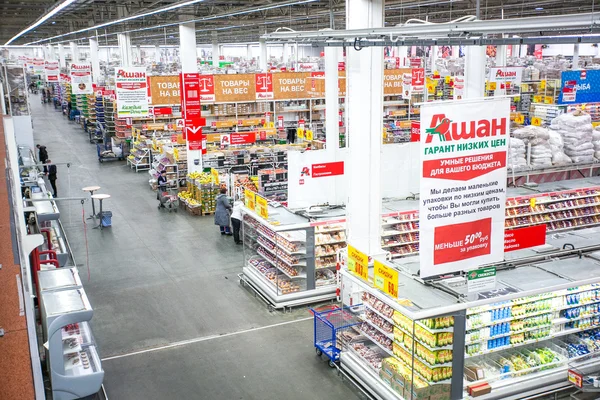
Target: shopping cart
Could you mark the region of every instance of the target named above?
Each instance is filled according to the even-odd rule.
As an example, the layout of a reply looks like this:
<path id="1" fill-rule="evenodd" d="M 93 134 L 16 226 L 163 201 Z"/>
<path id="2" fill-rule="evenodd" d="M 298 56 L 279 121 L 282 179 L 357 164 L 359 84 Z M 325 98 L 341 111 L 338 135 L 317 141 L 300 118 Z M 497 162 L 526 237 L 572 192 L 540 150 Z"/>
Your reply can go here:
<path id="1" fill-rule="evenodd" d="M 158 209 L 164 208 L 169 210 L 169 212 L 173 211 L 177 212 L 179 205 L 179 199 L 177 193 L 177 189 L 172 187 L 167 187 L 163 185 L 158 187 L 156 191 L 159 191 L 159 202 Z"/>
<path id="2" fill-rule="evenodd" d="M 329 367 L 335 367 L 340 355 L 342 344 L 340 340 L 342 331 L 349 329 L 354 325 L 358 325 L 360 321 L 357 316 L 357 310 L 361 307 L 360 305 L 351 307 L 337 308 L 331 310 L 321 311 L 310 309 L 314 316 L 314 345 L 318 356 L 326 355 L 329 360 Z"/>

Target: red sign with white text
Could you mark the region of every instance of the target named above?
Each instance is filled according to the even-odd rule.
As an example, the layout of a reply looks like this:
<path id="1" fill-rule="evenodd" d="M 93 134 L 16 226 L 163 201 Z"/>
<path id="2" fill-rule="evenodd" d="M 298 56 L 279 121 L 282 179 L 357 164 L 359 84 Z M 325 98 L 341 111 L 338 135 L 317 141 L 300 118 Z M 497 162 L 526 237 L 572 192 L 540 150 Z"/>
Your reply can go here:
<path id="1" fill-rule="evenodd" d="M 434 253 L 433 255 L 434 265 L 443 264 L 451 262 L 460 261 L 469 258 L 490 254 L 491 250 L 490 242 L 492 222 L 491 217 L 479 220 L 456 224 L 447 225 L 436 227 L 434 231 Z"/>
<path id="2" fill-rule="evenodd" d="M 411 121 L 411 129 L 410 133 L 411 133 L 410 141 L 413 142 L 420 142 L 420 122 L 418 121 Z"/>
<path id="3" fill-rule="evenodd" d="M 232 145 L 247 144 L 255 143 L 256 139 L 256 133 L 254 132 L 250 132 L 248 133 L 232 133 L 228 136 L 230 136 L 230 144 Z"/>
<path id="4" fill-rule="evenodd" d="M 317 164 L 312 164 L 312 170 L 311 177 L 313 178 L 335 176 L 344 174 L 344 164 L 343 160 L 338 162 L 334 162 Z"/>
<path id="5" fill-rule="evenodd" d="M 274 99 L 273 78 L 273 73 L 259 73 L 255 75 L 255 86 L 256 100 Z"/>
<path id="6" fill-rule="evenodd" d="M 204 153 L 203 142 L 202 126 L 197 119 L 195 120 L 185 119 L 185 128 L 183 131 L 183 137 L 187 142 L 189 150 L 202 150 Z"/>
<path id="7" fill-rule="evenodd" d="M 153 107 L 155 108 L 150 108 L 150 110 L 153 110 L 153 115 L 156 116 L 170 115 L 173 113 L 171 107 Z"/>
<path id="8" fill-rule="evenodd" d="M 506 151 L 498 152 L 450 158 L 427 160 L 423 162 L 423 177 L 448 180 L 467 181 L 484 175 L 496 170 L 501 169 L 506 167 Z"/>
<path id="9" fill-rule="evenodd" d="M 544 224 L 539 225 L 521 228 L 506 230 L 504 238 L 504 251 L 506 252 L 529 248 L 546 244 L 546 225 Z"/>
<path id="10" fill-rule="evenodd" d="M 180 86 L 181 90 L 181 106 L 182 118 L 191 120 L 194 119 L 201 119 L 200 90 L 199 79 L 200 75 L 196 73 L 182 73 L 180 76 L 181 82 Z"/>
<path id="11" fill-rule="evenodd" d="M 423 86 L 425 83 L 425 73 L 424 68 L 413 68 L 411 72 L 411 85 L 414 86 Z"/>
<path id="12" fill-rule="evenodd" d="M 216 97 L 215 94 L 214 75 L 199 75 L 198 79 L 199 83 L 200 98 L 201 102 L 214 102 Z"/>

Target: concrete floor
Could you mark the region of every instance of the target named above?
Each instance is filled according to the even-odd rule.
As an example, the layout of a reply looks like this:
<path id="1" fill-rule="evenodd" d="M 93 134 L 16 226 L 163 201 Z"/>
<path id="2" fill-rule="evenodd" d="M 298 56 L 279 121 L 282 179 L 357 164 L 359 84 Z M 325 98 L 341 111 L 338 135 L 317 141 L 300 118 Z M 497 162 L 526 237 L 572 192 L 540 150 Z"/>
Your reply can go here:
<path id="1" fill-rule="evenodd" d="M 237 276 L 243 266 L 243 251 L 230 237 L 221 236 L 211 217 L 193 217 L 184 213 L 168 213 L 157 210 L 155 195 L 149 188 L 147 172 L 136 173 L 120 161 L 100 164 L 97 159 L 96 146 L 91 144 L 80 126 L 70 121 L 51 105 L 41 105 L 38 96 L 31 96 L 35 141 L 47 146 L 52 162 L 72 164 L 58 166 L 58 193 L 60 197 L 78 197 L 86 195 L 80 188 L 92 185 L 102 186 L 98 193 L 109 193 L 112 197 L 104 203 L 104 209 L 112 211 L 112 227 L 101 231 L 91 229 L 91 220 L 85 229 L 82 220 L 82 207 L 79 201 L 60 203 L 61 217 L 94 312 L 92 323 L 105 371 L 105 386 L 110 400 L 193 399 L 360 399 L 356 389 L 316 357 L 312 344 L 312 320 L 305 307 L 289 313 L 269 313 L 265 305 L 239 284 Z M 84 204 L 86 216 L 91 213 L 91 203 Z"/>

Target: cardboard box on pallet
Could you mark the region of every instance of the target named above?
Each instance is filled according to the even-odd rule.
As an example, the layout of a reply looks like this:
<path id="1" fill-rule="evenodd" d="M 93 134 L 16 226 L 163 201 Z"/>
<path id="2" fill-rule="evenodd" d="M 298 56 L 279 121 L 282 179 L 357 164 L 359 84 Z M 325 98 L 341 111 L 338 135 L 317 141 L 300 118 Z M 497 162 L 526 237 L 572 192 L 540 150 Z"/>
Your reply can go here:
<path id="1" fill-rule="evenodd" d="M 382 365 L 381 370 L 393 376 L 396 372 L 395 365 L 392 363 L 396 360 L 392 357 L 389 357 L 382 360 Z"/>
<path id="2" fill-rule="evenodd" d="M 420 400 L 428 400 L 430 393 L 430 386 L 426 384 L 422 383 L 416 384 L 413 382 L 405 381 L 404 395 L 405 399 Z"/>
<path id="3" fill-rule="evenodd" d="M 404 392 L 405 380 L 403 376 L 398 373 L 395 373 L 393 377 L 392 384 L 392 389 L 397 393 L 402 396 L 404 396 Z"/>
<path id="4" fill-rule="evenodd" d="M 393 378 L 393 374 L 391 374 L 386 371 L 382 368 L 380 371 L 379 376 L 383 381 L 385 383 L 389 386 L 391 387 L 392 386 Z"/>
<path id="5" fill-rule="evenodd" d="M 430 400 L 450 400 L 451 385 L 449 384 L 434 384 L 430 386 Z"/>

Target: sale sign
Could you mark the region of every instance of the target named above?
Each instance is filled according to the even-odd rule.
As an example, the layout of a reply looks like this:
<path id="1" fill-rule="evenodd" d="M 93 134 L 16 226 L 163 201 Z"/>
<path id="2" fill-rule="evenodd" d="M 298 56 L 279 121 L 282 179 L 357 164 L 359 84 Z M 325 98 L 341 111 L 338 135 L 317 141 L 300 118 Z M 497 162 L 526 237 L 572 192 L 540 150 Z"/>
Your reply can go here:
<path id="1" fill-rule="evenodd" d="M 348 244 L 348 269 L 366 282 L 368 282 L 368 256 L 364 253 L 360 251 L 352 245 Z"/>
<path id="2" fill-rule="evenodd" d="M 117 112 L 119 118 L 134 117 L 148 117 L 149 111 L 147 89 L 148 85 L 146 71 L 145 67 L 118 67 L 115 73 L 115 77 Z"/>
<path id="3" fill-rule="evenodd" d="M 259 73 L 255 75 L 255 84 L 256 100 L 266 100 L 274 98 L 273 79 L 273 74 L 269 73 Z"/>
<path id="4" fill-rule="evenodd" d="M 316 164 L 312 164 L 312 175 L 311 173 L 312 178 L 326 177 L 333 176 L 344 175 L 344 164 L 343 160 L 338 162 L 333 162 Z"/>
<path id="5" fill-rule="evenodd" d="M 411 135 L 410 140 L 412 142 L 420 142 L 420 122 L 418 121 L 411 121 L 410 130 Z"/>
<path id="6" fill-rule="evenodd" d="M 58 82 L 59 80 L 59 76 L 60 70 L 58 61 L 46 61 L 44 67 L 45 74 L 45 78 L 46 82 Z"/>
<path id="7" fill-rule="evenodd" d="M 376 260 L 374 262 L 374 286 L 385 293 L 386 293 L 393 297 L 398 298 L 398 284 L 399 274 L 397 270 L 388 266 Z"/>
<path id="8" fill-rule="evenodd" d="M 507 170 L 506 163 L 510 121 L 510 99 L 502 98 L 482 101 L 454 101 L 435 104 L 423 104 L 421 110 L 421 150 L 422 176 L 420 188 L 420 231 L 421 277 L 429 277 L 464 270 L 471 270 L 480 265 L 502 261 L 504 253 L 504 232 Z"/>
<path id="9" fill-rule="evenodd" d="M 85 94 L 93 94 L 92 75 L 91 64 L 81 63 L 72 63 L 70 66 L 70 73 L 72 89 L 72 94 L 78 95 Z"/>
<path id="10" fill-rule="evenodd" d="M 199 74 L 195 73 L 183 73 L 181 76 L 181 108 L 182 118 L 191 120 L 200 119 L 201 115 Z"/>

